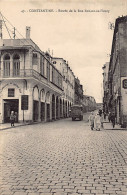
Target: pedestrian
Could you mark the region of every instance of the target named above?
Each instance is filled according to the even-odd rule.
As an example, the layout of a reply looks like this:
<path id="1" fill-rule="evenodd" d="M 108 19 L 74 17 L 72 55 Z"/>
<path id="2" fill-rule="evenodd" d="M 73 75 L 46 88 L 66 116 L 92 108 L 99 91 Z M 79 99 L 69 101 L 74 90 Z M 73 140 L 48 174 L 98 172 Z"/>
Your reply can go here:
<path id="1" fill-rule="evenodd" d="M 15 112 L 15 122 L 18 122 L 18 114 L 19 113 Z"/>
<path id="2" fill-rule="evenodd" d="M 111 115 L 110 119 L 112 123 L 113 129 L 115 126 L 115 114 L 114 111 Z"/>
<path id="3" fill-rule="evenodd" d="M 104 116 L 104 120 L 106 120 L 106 112 L 103 113 Z"/>
<path id="4" fill-rule="evenodd" d="M 101 117 L 102 114 L 102 110 L 100 108 L 99 110 L 99 114 Z"/>
<path id="5" fill-rule="evenodd" d="M 95 129 L 94 128 L 94 117 L 95 117 L 93 112 L 92 111 L 89 117 L 89 123 L 91 127 L 91 130 Z"/>
<path id="6" fill-rule="evenodd" d="M 15 116 L 14 111 L 11 111 L 10 119 L 11 125 L 12 126 L 14 126 L 15 120 Z"/>
<path id="7" fill-rule="evenodd" d="M 101 116 L 98 114 L 100 113 L 96 114 L 96 115 L 94 119 L 94 126 L 95 130 L 96 130 L 100 131 L 102 124 Z"/>
<path id="8" fill-rule="evenodd" d="M 109 112 L 108 117 L 109 123 L 111 120 L 111 112 Z"/>

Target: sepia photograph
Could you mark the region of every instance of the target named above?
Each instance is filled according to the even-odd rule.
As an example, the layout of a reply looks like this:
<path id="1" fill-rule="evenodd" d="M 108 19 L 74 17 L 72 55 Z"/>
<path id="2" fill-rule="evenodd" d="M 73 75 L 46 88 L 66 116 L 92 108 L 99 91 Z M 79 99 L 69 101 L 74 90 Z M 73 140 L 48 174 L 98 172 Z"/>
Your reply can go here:
<path id="1" fill-rule="evenodd" d="M 127 195 L 127 0 L 1 0 L 0 3 L 0 195 Z"/>

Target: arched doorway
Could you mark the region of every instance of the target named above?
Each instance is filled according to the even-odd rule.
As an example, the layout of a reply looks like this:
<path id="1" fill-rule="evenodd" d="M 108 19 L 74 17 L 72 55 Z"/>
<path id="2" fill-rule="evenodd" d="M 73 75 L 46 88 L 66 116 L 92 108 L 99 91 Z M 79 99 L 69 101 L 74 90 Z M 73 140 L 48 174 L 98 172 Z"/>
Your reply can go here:
<path id="1" fill-rule="evenodd" d="M 40 94 L 41 108 L 40 112 L 41 120 L 42 121 L 46 120 L 45 119 L 45 93 L 44 89 L 42 90 L 41 90 Z"/>
<path id="2" fill-rule="evenodd" d="M 67 102 L 66 100 L 65 107 L 65 115 L 67 118 Z"/>
<path id="3" fill-rule="evenodd" d="M 39 113 L 39 91 L 37 86 L 36 85 L 33 89 L 33 120 L 34 122 L 38 121 Z"/>
<path id="4" fill-rule="evenodd" d="M 63 117 L 62 114 L 62 101 L 60 97 L 60 117 L 62 118 Z"/>
<path id="5" fill-rule="evenodd" d="M 63 116 L 65 119 L 65 101 L 63 99 Z"/>
<path id="6" fill-rule="evenodd" d="M 68 101 L 68 107 L 67 112 L 67 116 L 69 116 L 69 112 L 70 108 L 69 103 Z"/>
<path id="7" fill-rule="evenodd" d="M 47 92 L 46 97 L 46 102 L 47 112 L 46 121 L 50 121 L 50 92 Z"/>
<path id="8" fill-rule="evenodd" d="M 57 95 L 56 100 L 56 119 L 60 118 L 59 117 L 59 100 Z"/>

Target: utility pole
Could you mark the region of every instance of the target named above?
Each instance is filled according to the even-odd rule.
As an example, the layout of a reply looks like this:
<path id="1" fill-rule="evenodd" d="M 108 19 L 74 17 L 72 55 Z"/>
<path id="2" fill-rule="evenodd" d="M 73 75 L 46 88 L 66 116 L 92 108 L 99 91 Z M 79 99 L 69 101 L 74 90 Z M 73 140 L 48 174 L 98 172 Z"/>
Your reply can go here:
<path id="1" fill-rule="evenodd" d="M 16 35 L 15 30 L 16 30 L 14 26 L 13 38 L 14 40 Z"/>
<path id="2" fill-rule="evenodd" d="M 0 39 L 2 39 L 2 18 L 0 14 Z"/>

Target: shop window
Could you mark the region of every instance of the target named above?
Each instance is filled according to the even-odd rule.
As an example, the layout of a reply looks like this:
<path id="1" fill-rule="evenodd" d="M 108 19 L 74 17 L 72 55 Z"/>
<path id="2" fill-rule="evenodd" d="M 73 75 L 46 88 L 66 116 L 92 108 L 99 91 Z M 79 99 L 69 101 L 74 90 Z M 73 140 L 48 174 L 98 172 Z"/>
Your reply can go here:
<path id="1" fill-rule="evenodd" d="M 8 91 L 8 97 L 14 97 L 15 95 L 15 89 L 13 88 L 9 88 Z"/>

